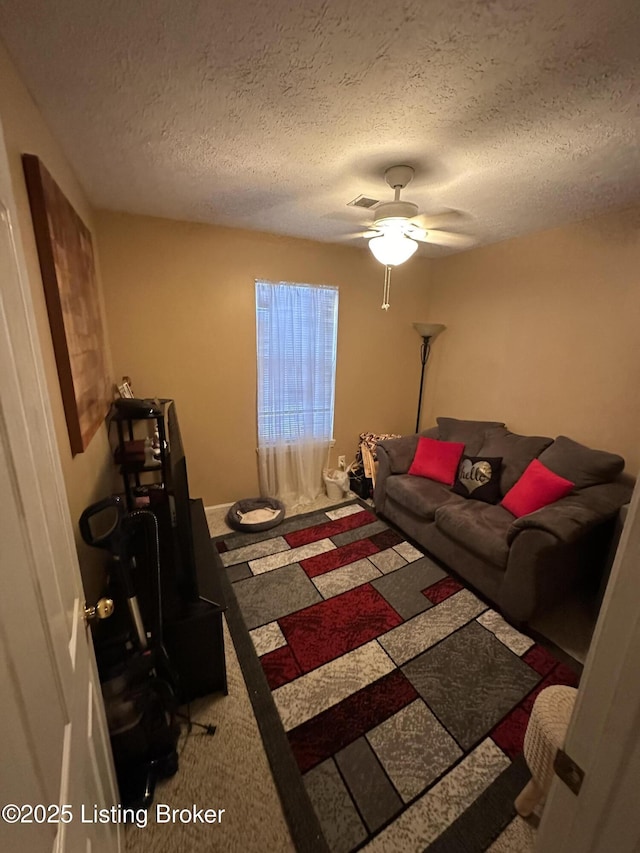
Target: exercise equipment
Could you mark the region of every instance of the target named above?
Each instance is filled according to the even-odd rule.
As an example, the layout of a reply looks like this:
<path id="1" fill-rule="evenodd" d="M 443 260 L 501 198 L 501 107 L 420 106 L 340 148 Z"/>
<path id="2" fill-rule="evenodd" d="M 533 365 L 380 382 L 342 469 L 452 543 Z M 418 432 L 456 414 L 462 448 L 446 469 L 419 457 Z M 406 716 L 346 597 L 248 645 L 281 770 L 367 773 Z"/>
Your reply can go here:
<path id="1" fill-rule="evenodd" d="M 125 602 L 129 620 L 120 618 L 110 625 L 110 620 L 103 620 L 99 626 L 101 636 L 96 636 L 96 654 L 112 748 L 122 805 L 148 808 L 152 800 L 157 779 L 173 775 L 178 769 L 177 743 L 179 732 L 175 694 L 176 679 L 163 642 L 161 588 L 159 580 L 159 554 L 157 520 L 152 512 L 144 510 L 127 512 L 120 497 L 112 496 L 85 508 L 79 522 L 81 534 L 87 545 L 105 550 L 111 554 L 109 594 L 116 604 L 116 613 Z M 152 630 L 147 634 L 137 598 L 134 581 L 136 561 L 132 545 L 139 533 L 144 526 L 147 548 L 151 541 L 152 561 L 156 567 L 154 614 Z"/>

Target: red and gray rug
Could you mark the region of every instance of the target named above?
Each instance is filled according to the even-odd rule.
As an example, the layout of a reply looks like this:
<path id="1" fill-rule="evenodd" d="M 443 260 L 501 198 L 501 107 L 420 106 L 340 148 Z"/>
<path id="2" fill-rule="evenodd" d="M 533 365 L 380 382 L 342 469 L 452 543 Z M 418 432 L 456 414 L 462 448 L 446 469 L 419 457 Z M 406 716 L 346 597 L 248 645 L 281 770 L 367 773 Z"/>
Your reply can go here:
<path id="1" fill-rule="evenodd" d="M 257 534 L 237 533 L 214 540 L 231 584 L 229 622 L 270 760 L 299 850 L 326 849 L 339 853 L 354 851 L 486 851 L 514 816 L 513 800 L 529 778 L 522 754 L 523 737 L 533 701 L 543 687 L 553 684 L 577 684 L 576 670 L 509 625 L 495 611 L 361 503 L 356 502 L 288 519 L 276 528 Z M 303 813 L 310 800 L 314 814 Z"/>

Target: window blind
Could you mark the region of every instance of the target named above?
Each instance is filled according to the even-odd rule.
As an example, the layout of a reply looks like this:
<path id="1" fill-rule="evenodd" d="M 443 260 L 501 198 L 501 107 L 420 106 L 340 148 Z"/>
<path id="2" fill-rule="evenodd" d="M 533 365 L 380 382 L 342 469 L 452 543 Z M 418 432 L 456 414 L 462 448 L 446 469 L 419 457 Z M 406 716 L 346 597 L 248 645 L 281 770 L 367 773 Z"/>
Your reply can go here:
<path id="1" fill-rule="evenodd" d="M 334 287 L 256 281 L 256 305 L 258 396 L 257 404 L 259 445 L 328 440 L 332 438 L 334 412 L 338 303 L 338 289 Z"/>

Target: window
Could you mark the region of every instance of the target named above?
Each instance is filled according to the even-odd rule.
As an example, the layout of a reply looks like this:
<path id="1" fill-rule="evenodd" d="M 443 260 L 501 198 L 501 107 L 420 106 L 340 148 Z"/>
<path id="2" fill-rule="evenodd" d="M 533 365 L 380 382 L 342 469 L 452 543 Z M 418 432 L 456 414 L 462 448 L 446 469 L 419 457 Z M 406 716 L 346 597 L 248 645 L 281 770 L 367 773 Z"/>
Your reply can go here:
<path id="1" fill-rule="evenodd" d="M 338 289 L 334 287 L 256 281 L 257 356 L 258 360 L 258 437 L 260 446 L 299 442 L 323 442 L 332 439 L 334 410 L 338 299 Z"/>

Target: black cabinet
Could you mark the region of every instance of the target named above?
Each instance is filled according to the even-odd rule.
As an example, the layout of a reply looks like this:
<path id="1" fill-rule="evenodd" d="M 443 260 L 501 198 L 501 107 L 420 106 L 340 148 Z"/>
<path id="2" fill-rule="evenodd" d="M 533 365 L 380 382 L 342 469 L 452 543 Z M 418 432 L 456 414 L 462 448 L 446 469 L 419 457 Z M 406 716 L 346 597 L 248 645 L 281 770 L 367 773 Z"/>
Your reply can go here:
<path id="1" fill-rule="evenodd" d="M 222 565 L 211 541 L 202 501 L 198 499 L 190 502 L 196 573 L 199 595 L 197 601 L 188 603 L 181 618 L 167 625 L 165 632 L 165 643 L 170 659 L 181 674 L 181 687 L 183 695 L 189 698 L 206 695 L 212 692 L 228 693 L 224 649 L 223 614 L 225 609 L 224 600 L 218 580 Z"/>

